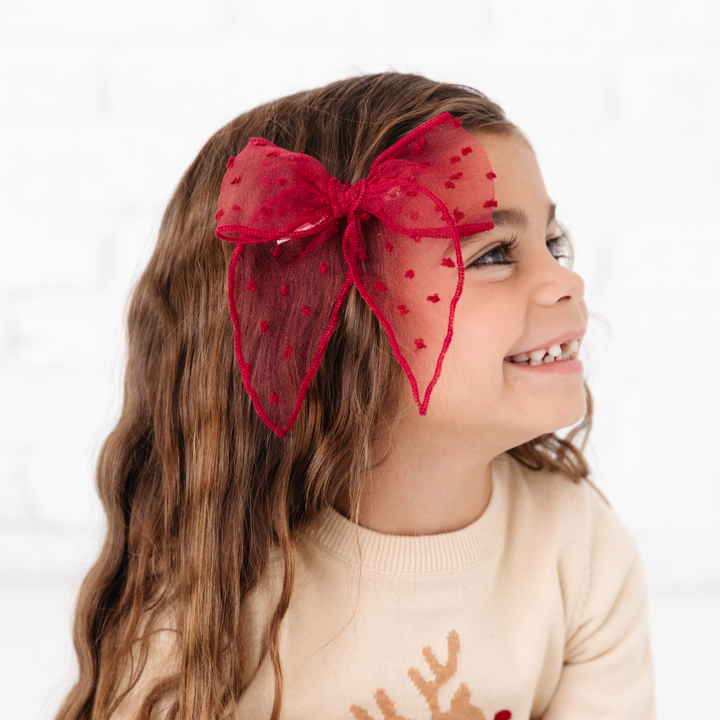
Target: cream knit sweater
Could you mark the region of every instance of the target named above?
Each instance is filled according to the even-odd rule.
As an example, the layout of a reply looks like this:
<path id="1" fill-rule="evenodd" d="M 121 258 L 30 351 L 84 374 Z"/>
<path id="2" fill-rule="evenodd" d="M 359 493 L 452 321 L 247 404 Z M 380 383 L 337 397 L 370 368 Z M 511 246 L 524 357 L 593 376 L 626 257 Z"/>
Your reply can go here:
<path id="1" fill-rule="evenodd" d="M 463 530 L 446 534 L 413 537 L 384 535 L 360 528 L 332 510 L 298 546 L 296 585 L 281 631 L 281 652 L 284 680 L 282 720 L 573 720 L 649 720 L 655 717 L 652 664 L 648 642 L 646 592 L 637 547 L 598 491 L 586 481 L 576 485 L 561 475 L 529 471 L 504 454 L 493 463 L 493 495 L 482 517 Z M 239 720 L 268 720 L 273 702 L 274 678 L 269 657 L 257 650 L 251 679 L 234 716 Z M 271 571 L 251 599 L 256 649 L 278 591 L 280 575 Z M 159 648 L 135 693 L 139 693 L 173 661 Z M 113 719 L 134 717 L 131 699 Z"/>
<path id="2" fill-rule="evenodd" d="M 325 517 L 314 538 L 308 537 L 299 549 L 297 580 L 291 603 L 280 634 L 284 682 L 282 718 L 289 720 L 325 718 L 349 720 L 525 720 L 536 717 L 548 720 L 648 720 L 654 717 L 653 677 L 647 627 L 646 595 L 641 564 L 634 542 L 597 490 L 588 483 L 574 484 L 563 476 L 527 470 L 506 455 L 494 462 L 492 498 L 483 516 L 465 529 L 442 535 L 410 537 L 384 535 L 359 528 L 334 511 Z M 269 658 L 264 658 L 244 697 L 238 717 L 266 720 L 272 706 L 274 681 Z M 260 591 L 255 603 L 260 624 L 268 595 Z"/>

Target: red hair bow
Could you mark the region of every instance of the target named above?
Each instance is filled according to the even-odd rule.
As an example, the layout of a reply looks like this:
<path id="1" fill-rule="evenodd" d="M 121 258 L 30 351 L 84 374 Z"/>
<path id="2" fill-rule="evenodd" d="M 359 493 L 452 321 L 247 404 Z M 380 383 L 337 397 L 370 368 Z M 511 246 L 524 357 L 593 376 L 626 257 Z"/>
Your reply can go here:
<path id="1" fill-rule="evenodd" d="M 322 164 L 306 154 L 289 152 L 265 140 L 254 137 L 237 157 L 229 159 L 219 198 L 217 238 L 237 243 L 229 270 L 229 302 L 235 330 L 235 354 L 247 390 L 261 419 L 281 438 L 294 424 L 309 384 L 316 373 L 350 286 L 354 285 L 385 329 L 396 357 L 408 377 L 419 412 L 424 415 L 452 336 L 454 311 L 462 289 L 464 273 L 459 239 L 493 228 L 494 174 L 481 144 L 460 126 L 461 122 L 447 113 L 431 119 L 401 139 L 375 159 L 367 177 L 350 186 L 332 178 Z"/>

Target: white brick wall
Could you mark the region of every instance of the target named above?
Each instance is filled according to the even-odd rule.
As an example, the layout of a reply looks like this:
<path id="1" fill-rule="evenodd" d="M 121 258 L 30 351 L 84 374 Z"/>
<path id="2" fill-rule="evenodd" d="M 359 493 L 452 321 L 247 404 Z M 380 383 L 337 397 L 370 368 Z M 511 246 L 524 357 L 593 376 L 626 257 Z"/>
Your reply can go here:
<path id="1" fill-rule="evenodd" d="M 499 101 L 534 142 L 551 193 L 577 241 L 577 268 L 586 276 L 588 303 L 597 314 L 588 341 L 590 375 L 598 406 L 592 451 L 598 482 L 635 535 L 643 553 L 650 584 L 660 718 L 718 716 L 711 682 L 720 672 L 720 474 L 717 458 L 720 387 L 713 363 L 720 353 L 720 233 L 718 226 L 720 187 L 720 6 L 717 0 L 587 0 L 457 0 L 445 3 L 369 0 L 350 9 L 329 0 L 277 0 L 273 4 L 217 0 L 0 0 L 0 693 L 3 719 L 51 718 L 73 674 L 69 629 L 73 598 L 102 536 L 102 517 L 92 486 L 92 469 L 100 443 L 118 413 L 123 351 L 123 312 L 129 287 L 149 255 L 164 205 L 178 179 L 210 133 L 235 114 L 274 97 L 357 73 L 396 68 L 477 86 Z"/>

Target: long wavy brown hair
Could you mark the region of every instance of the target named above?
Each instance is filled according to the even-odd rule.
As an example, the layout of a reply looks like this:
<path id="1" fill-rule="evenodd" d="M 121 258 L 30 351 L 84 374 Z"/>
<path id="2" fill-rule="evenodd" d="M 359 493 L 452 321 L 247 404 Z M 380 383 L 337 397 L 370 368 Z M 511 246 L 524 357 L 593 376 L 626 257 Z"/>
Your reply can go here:
<path id="1" fill-rule="evenodd" d="M 293 151 L 301 151 L 319 159 L 333 176 L 351 183 L 366 175 L 374 157 L 423 122 L 446 110 L 462 120 L 466 129 L 502 133 L 515 131 L 500 107 L 475 90 L 406 74 L 388 73 L 354 78 L 271 102 L 238 117 L 211 137 L 180 181 L 164 215 L 155 252 L 133 291 L 128 314 L 128 356 L 121 418 L 102 448 L 97 469 L 97 486 L 107 517 L 107 532 L 100 556 L 85 580 L 79 595 L 74 630 L 80 677 L 59 712 L 56 720 L 105 720 L 130 692 L 138 692 L 155 630 L 170 626 L 175 637 L 174 658 L 166 674 L 143 689 L 138 717 L 148 718 L 161 710 L 169 718 L 215 720 L 238 702 L 251 669 L 251 645 L 245 615 L 246 600 L 267 570 L 271 551 L 282 557 L 284 580 L 279 600 L 271 613 L 260 651 L 270 655 L 276 678 L 272 719 L 280 717 L 282 676 L 278 644 L 279 626 L 290 602 L 294 570 L 294 547 L 297 536 L 343 495 L 353 505 L 373 463 L 373 429 L 387 418 L 404 375 L 375 316 L 352 289 L 294 428 L 281 441 L 259 419 L 244 388 L 234 359 L 233 329 L 227 306 L 227 270 L 233 246 L 214 237 L 214 214 L 227 159 L 240 151 L 254 135 Z M 567 436 L 544 435 L 509 452 L 528 468 L 557 470 L 575 482 L 589 475 L 577 434 L 590 429 L 591 404 L 583 422 Z"/>

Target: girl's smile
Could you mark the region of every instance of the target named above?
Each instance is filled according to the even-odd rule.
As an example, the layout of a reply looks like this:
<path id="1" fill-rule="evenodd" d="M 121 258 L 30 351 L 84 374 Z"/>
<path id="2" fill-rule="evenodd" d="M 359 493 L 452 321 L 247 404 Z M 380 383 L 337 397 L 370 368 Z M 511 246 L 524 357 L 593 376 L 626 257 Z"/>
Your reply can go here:
<path id="1" fill-rule="evenodd" d="M 572 334 L 571 338 L 559 339 L 544 343 L 540 347 L 507 357 L 505 361 L 517 366 L 531 368 L 535 371 L 557 372 L 563 374 L 569 374 L 577 372 L 582 372 L 583 366 L 578 356 L 584 330 Z"/>

